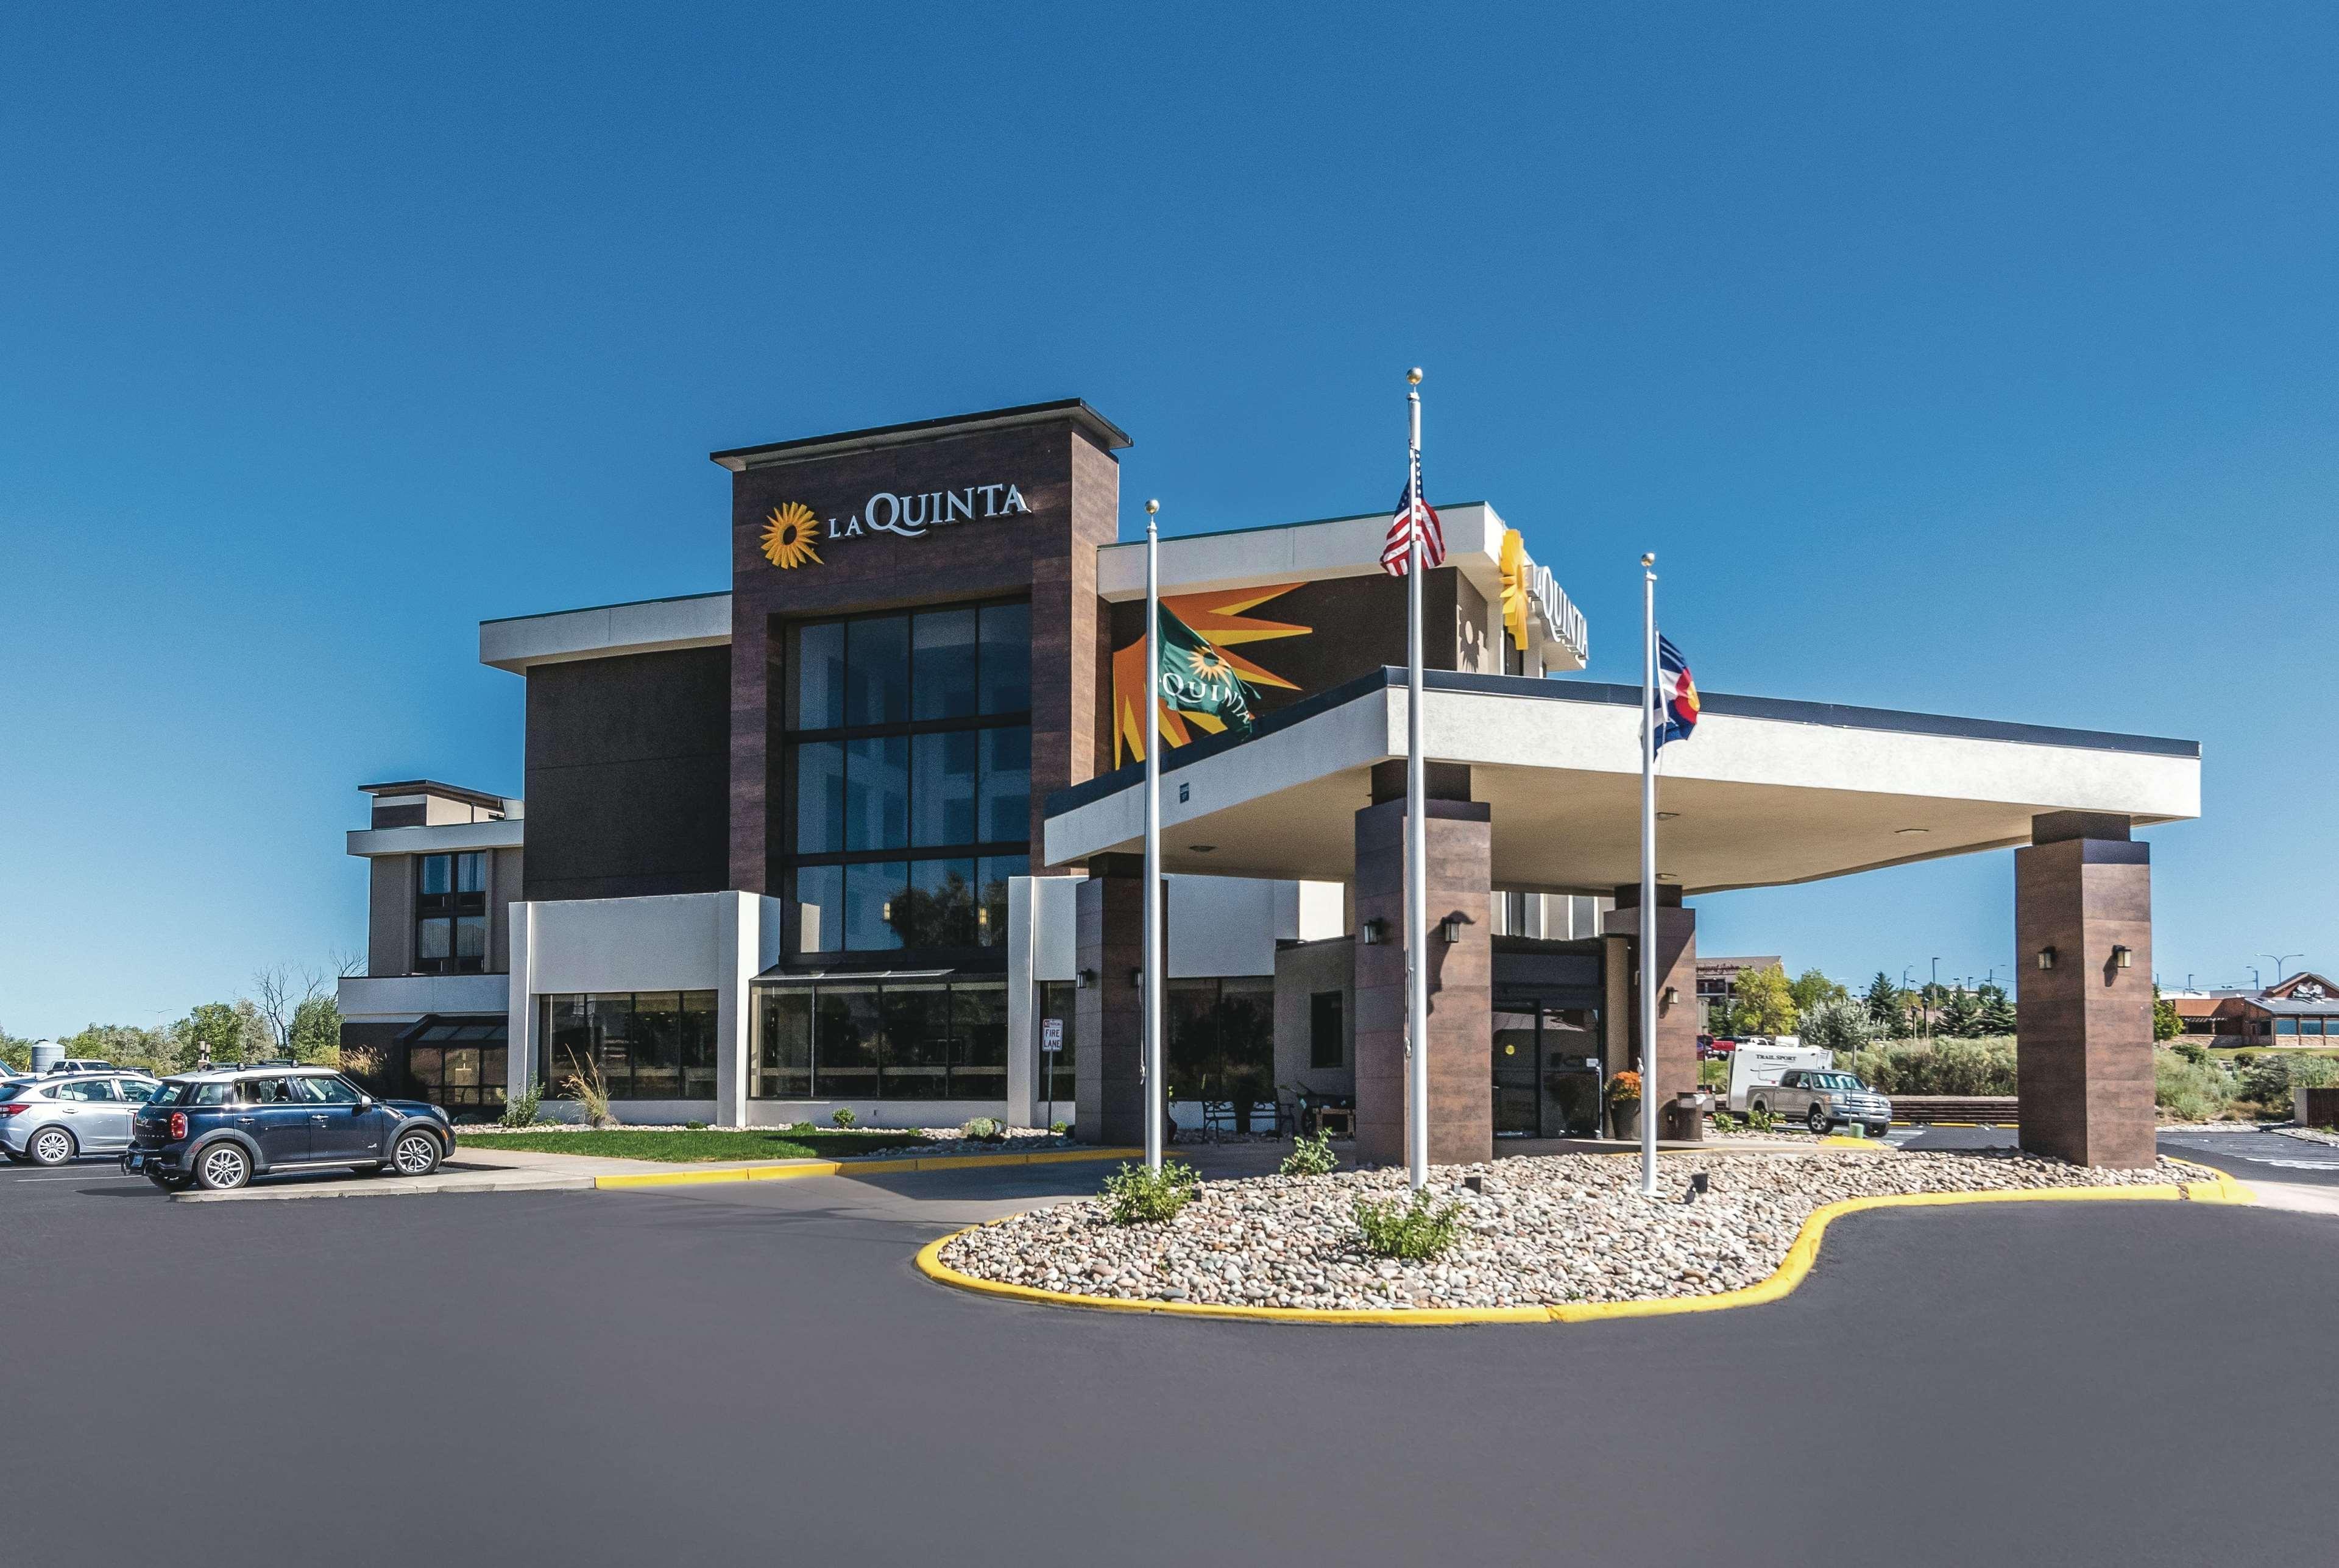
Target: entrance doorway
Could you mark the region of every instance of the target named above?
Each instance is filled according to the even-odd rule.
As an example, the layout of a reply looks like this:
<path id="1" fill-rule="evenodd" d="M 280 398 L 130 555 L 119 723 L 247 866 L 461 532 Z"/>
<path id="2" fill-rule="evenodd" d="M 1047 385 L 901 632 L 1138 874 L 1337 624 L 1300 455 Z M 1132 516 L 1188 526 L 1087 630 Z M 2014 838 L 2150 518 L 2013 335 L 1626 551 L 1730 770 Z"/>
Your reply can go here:
<path id="1" fill-rule="evenodd" d="M 1496 938 L 1494 958 L 1494 1004 L 1491 1057 L 1493 1129 L 1497 1138 L 1592 1137 L 1599 1134 L 1603 1088 L 1601 1012 L 1603 954 L 1598 942 L 1555 942 L 1520 938 Z"/>

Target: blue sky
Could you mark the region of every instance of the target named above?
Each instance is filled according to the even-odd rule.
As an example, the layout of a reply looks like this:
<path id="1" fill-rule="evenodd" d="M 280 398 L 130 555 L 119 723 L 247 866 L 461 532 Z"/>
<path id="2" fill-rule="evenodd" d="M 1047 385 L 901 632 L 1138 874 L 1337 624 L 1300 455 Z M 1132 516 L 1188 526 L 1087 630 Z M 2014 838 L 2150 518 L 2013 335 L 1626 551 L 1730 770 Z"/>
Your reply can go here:
<path id="1" fill-rule="evenodd" d="M 475 662 L 479 618 L 725 587 L 727 478 L 704 454 L 759 440 L 1077 394 L 1130 429 L 1124 508 L 1158 494 L 1175 530 L 1249 526 L 1382 507 L 1401 474 L 1403 367 L 1425 365 L 1431 495 L 1493 500 L 1591 617 L 1594 677 L 1635 679 L 1636 556 L 1661 553 L 1666 623 L 1707 687 L 2194 737 L 2206 745 L 2204 820 L 2153 831 L 2160 972 L 2230 982 L 2274 952 L 2339 967 L 2331 791 L 2334 529 L 2339 15 L 2316 6 L 1271 8 L 589 7 L 14 8 L 0 30 L 0 1021 L 18 1034 L 156 1019 L 363 941 L 363 868 L 340 852 L 364 780 L 419 774 L 518 793 L 523 685 Z M 1777 952 L 1840 974 L 2007 971 L 2012 957 L 2010 855 L 1702 901 L 1702 948 Z"/>

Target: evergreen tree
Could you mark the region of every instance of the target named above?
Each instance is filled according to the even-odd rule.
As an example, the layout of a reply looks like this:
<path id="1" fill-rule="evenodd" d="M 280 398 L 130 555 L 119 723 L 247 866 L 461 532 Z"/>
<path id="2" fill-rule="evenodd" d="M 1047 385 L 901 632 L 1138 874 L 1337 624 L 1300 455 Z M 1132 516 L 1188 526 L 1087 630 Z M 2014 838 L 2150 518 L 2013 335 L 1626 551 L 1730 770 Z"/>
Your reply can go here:
<path id="1" fill-rule="evenodd" d="M 1935 1032 L 1940 1035 L 1960 1038 L 1971 1038 L 1980 1033 L 1981 1002 L 1972 994 L 1960 987 L 1952 991 L 1942 1004 L 1935 1024 Z"/>
<path id="2" fill-rule="evenodd" d="M 1866 991 L 1863 1002 L 1873 1033 L 1898 1034 L 1903 1032 L 1905 1013 L 1899 990 L 1884 971 L 1877 971 Z"/>
<path id="3" fill-rule="evenodd" d="M 1981 988 L 1979 1033 L 1992 1036 L 2013 1035 L 2017 1029 L 2017 1009 L 2003 987 L 1987 983 Z"/>

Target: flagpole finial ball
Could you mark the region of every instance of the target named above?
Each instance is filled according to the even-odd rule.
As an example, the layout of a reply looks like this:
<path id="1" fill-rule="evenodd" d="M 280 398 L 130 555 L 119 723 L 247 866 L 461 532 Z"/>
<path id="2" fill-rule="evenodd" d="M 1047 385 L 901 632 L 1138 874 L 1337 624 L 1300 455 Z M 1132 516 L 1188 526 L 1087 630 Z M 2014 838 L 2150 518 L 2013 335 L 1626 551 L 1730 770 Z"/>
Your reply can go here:
<path id="1" fill-rule="evenodd" d="M 1409 384 L 1418 385 L 1423 378 L 1423 373 L 1420 368 L 1416 367 L 1408 370 L 1406 378 Z"/>
<path id="2" fill-rule="evenodd" d="M 1145 509 L 1149 516 L 1158 513 L 1160 506 L 1158 499 L 1149 499 L 1145 505 Z"/>
<path id="3" fill-rule="evenodd" d="M 1641 558 L 1641 563 L 1644 567 L 1653 566 L 1655 558 L 1653 553 L 1646 553 Z"/>

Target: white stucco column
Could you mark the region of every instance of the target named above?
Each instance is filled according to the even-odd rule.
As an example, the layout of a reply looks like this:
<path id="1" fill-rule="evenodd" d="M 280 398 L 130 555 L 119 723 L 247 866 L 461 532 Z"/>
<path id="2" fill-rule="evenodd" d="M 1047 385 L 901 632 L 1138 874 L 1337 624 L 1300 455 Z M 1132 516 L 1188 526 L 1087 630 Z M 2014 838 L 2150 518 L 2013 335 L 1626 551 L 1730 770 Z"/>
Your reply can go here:
<path id="1" fill-rule="evenodd" d="M 532 978 L 532 904 L 516 901 L 509 905 L 507 919 L 509 936 L 508 960 L 507 1089 L 508 1099 L 520 1096 L 536 1078 L 536 1060 L 541 1043 L 536 1039 L 538 1010 L 534 1003 Z"/>
<path id="2" fill-rule="evenodd" d="M 1006 1105 L 1010 1122 L 1028 1126 L 1036 1125 L 1038 1073 L 1036 1070 L 1039 1026 L 1033 971 L 1033 883 L 1031 877 L 1012 877 L 1009 882 L 1006 991 L 1008 1009 Z"/>
<path id="3" fill-rule="evenodd" d="M 716 1118 L 719 1125 L 744 1126 L 750 1067 L 751 982 L 761 967 L 763 901 L 755 893 L 734 891 L 725 894 L 718 921 L 717 942 L 722 978 L 717 995 Z"/>

